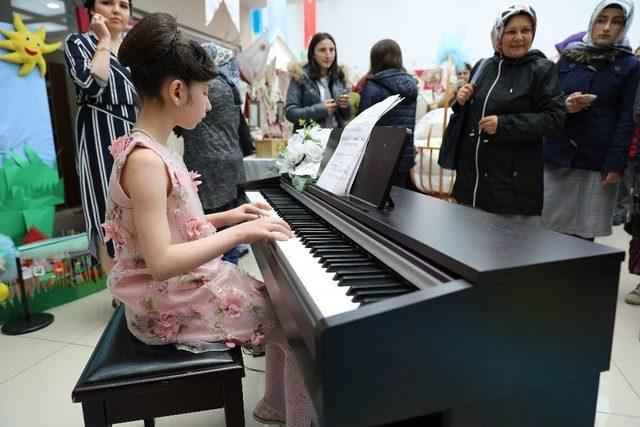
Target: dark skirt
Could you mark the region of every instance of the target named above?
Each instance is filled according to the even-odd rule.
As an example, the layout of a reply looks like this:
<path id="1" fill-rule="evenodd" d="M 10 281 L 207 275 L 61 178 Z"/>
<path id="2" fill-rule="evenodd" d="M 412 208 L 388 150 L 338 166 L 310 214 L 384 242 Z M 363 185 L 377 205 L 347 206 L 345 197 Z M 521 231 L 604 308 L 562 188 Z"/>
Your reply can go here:
<path id="1" fill-rule="evenodd" d="M 85 105 L 80 105 L 76 119 L 76 167 L 80 180 L 80 188 L 86 229 L 89 242 L 89 251 L 94 258 L 99 259 L 98 250 L 103 241 L 104 231 L 101 226 L 105 219 L 108 189 L 108 183 L 113 163 L 113 158 L 108 149 L 113 140 L 130 133 L 133 122 L 124 117 L 135 117 L 134 106 L 120 106 L 96 107 Z M 106 245 L 109 256 L 114 257 L 114 247 L 110 240 Z M 111 109 L 117 110 L 112 113 Z"/>

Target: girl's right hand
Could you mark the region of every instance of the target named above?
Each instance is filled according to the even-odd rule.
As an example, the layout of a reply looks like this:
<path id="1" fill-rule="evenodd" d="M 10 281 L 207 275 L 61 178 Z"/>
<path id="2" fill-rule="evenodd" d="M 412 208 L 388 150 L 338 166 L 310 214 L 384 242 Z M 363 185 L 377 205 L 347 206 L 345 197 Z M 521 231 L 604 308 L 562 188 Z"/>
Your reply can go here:
<path id="1" fill-rule="evenodd" d="M 475 88 L 473 84 L 469 83 L 467 83 L 458 90 L 456 96 L 457 102 L 462 106 L 466 104 L 469 101 L 475 90 Z"/>
<path id="2" fill-rule="evenodd" d="M 565 105 L 568 113 L 576 113 L 581 111 L 588 107 L 590 104 L 579 102 L 580 97 L 581 99 L 582 92 L 575 92 L 568 96 L 565 102 Z"/>
<path id="3" fill-rule="evenodd" d="M 266 239 L 282 241 L 285 241 L 294 236 L 294 234 L 287 223 L 283 220 L 279 218 L 269 217 L 261 217 L 261 218 L 251 221 L 246 222 L 236 226 L 242 233 L 244 243 L 251 243 L 259 240 Z"/>
<path id="4" fill-rule="evenodd" d="M 98 13 L 93 13 L 90 24 L 90 28 L 96 35 L 101 42 L 111 41 L 111 35 L 106 25 L 106 18 Z"/>

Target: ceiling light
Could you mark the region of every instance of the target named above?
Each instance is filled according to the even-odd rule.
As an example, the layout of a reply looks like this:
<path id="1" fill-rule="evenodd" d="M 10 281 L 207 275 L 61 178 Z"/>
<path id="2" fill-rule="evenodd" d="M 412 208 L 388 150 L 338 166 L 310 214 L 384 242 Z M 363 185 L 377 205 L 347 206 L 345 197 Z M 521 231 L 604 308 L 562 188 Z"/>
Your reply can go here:
<path id="1" fill-rule="evenodd" d="M 61 8 L 61 5 L 59 3 L 55 2 L 49 2 L 45 5 L 49 8 L 52 9 L 57 9 Z"/>

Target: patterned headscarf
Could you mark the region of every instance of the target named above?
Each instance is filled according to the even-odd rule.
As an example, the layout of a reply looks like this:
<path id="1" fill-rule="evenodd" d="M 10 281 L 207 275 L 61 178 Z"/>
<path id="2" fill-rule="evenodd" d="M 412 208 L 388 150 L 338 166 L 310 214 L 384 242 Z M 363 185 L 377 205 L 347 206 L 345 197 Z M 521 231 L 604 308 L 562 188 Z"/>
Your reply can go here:
<path id="1" fill-rule="evenodd" d="M 223 75 L 229 82 L 237 88 L 240 86 L 240 74 L 236 58 L 232 50 L 221 46 L 212 42 L 202 43 L 202 46 L 210 56 L 214 63 L 218 72 Z"/>
<path id="2" fill-rule="evenodd" d="M 532 22 L 534 38 L 537 25 L 537 17 L 535 11 L 531 6 L 523 4 L 516 4 L 507 7 L 502 10 L 498 16 L 496 22 L 493 27 L 491 33 L 491 39 L 494 51 L 501 52 L 501 42 L 504 29 L 510 19 L 515 16 L 520 15 L 524 15 L 529 16 Z"/>

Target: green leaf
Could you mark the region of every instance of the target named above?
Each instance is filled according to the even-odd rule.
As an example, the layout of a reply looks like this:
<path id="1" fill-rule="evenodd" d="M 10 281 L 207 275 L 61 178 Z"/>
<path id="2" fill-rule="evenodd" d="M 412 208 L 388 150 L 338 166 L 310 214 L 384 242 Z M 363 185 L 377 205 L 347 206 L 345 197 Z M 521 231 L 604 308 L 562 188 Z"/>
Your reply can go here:
<path id="1" fill-rule="evenodd" d="M 303 175 L 301 176 L 294 176 L 292 180 L 292 185 L 299 191 L 303 191 L 307 185 L 308 185 L 314 181 L 312 177 L 309 175 Z"/>

